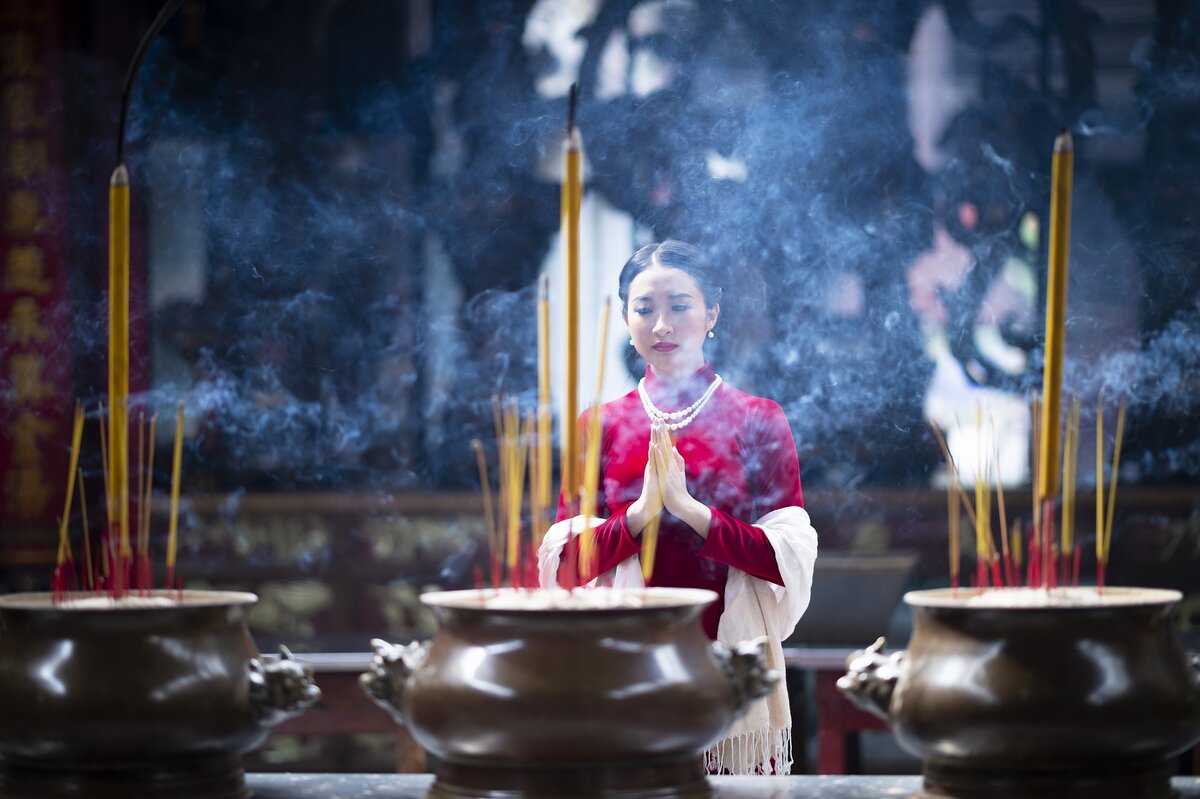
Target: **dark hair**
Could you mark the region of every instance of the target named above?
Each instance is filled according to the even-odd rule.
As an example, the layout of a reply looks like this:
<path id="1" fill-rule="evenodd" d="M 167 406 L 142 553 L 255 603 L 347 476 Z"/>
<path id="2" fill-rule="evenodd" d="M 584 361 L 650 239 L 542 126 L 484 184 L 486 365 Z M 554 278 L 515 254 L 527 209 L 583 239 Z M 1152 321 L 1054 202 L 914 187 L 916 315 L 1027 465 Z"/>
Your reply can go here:
<path id="1" fill-rule="evenodd" d="M 626 263 L 620 272 L 618 293 L 621 301 L 623 316 L 627 311 L 627 305 L 631 283 L 637 275 L 654 265 L 679 269 L 693 277 L 703 294 L 706 306 L 710 308 L 721 301 L 722 291 L 715 268 L 696 247 L 682 241 L 669 239 L 659 243 L 650 244 L 639 249 Z"/>

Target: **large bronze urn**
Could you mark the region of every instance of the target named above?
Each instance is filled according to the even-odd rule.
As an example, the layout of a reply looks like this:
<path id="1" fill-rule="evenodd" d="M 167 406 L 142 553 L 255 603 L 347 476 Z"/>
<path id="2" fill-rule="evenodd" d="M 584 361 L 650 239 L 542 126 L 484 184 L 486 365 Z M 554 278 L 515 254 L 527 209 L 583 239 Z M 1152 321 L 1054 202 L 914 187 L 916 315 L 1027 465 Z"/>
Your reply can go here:
<path id="1" fill-rule="evenodd" d="M 218 591 L 152 592 L 116 602 L 104 596 L 72 595 L 72 601 L 55 604 L 49 594 L 16 594 L 0 597 L 0 795 L 8 799 L 240 799 L 246 796 L 240 754 L 264 741 L 272 725 L 312 704 L 320 697 L 308 670 L 286 653 L 283 658 L 260 658 L 246 626 L 245 610 L 257 600 L 254 594 Z"/>
<path id="2" fill-rule="evenodd" d="M 995 589 L 985 592 L 918 591 L 905 595 L 915 623 L 907 651 L 884 655 L 882 641 L 853 657 L 839 687 L 850 699 L 888 720 L 899 743 L 923 760 L 924 796 L 963 799 L 1106 797 L 1129 799 L 1165 799 L 1172 795 L 1169 783 L 1176 757 L 1200 740 L 1200 681 L 1196 660 L 1183 652 L 1171 623 L 1181 594 L 1173 591 L 1138 588 L 1074 588 L 1043 592 L 1033 589 Z"/>
<path id="3" fill-rule="evenodd" d="M 769 690 L 779 676 L 765 669 L 760 642 L 752 642 L 731 652 L 709 641 L 700 626 L 700 613 L 717 595 L 707 590 L 654 588 L 625 593 L 600 589 L 582 606 L 540 605 L 537 592 L 466 591 L 427 593 L 420 599 L 434 611 L 440 626 L 431 642 L 400 647 L 376 640 L 374 666 L 362 679 L 366 692 L 408 726 L 415 739 L 434 757 L 435 782 L 430 799 L 473 797 L 689 797 L 712 797 L 702 757 L 740 711 Z"/>

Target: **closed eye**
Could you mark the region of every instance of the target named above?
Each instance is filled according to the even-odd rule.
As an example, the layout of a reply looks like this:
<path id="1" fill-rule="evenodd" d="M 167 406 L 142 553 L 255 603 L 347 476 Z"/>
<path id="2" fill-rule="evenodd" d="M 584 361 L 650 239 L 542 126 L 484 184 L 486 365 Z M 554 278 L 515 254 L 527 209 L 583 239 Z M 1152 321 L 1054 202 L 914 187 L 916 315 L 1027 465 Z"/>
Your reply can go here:
<path id="1" fill-rule="evenodd" d="M 636 307 L 634 310 L 635 313 L 639 315 L 646 315 L 652 312 L 652 309 L 648 307 Z"/>
<path id="2" fill-rule="evenodd" d="M 672 310 L 676 312 L 685 312 L 691 309 L 692 306 L 688 305 L 682 305 L 672 305 Z"/>

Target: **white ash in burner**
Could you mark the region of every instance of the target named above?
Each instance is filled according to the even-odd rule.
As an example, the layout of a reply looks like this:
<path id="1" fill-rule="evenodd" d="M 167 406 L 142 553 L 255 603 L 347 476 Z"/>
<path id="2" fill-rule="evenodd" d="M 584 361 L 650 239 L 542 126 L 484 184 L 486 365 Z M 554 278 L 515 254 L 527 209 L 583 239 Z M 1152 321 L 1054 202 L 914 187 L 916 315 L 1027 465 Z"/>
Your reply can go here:
<path id="1" fill-rule="evenodd" d="M 1066 587 L 1047 590 L 1035 587 L 1015 587 L 1011 588 L 989 589 L 971 596 L 966 602 L 967 606 L 978 607 L 1046 607 L 1091 606 L 1105 603 L 1105 596 L 1092 587 Z"/>
<path id="2" fill-rule="evenodd" d="M 482 602 L 484 607 L 495 609 L 524 610 L 563 610 L 643 607 L 647 603 L 641 593 L 609 589 L 579 589 L 572 591 L 561 589 L 535 589 L 529 590 L 501 591 L 490 597 L 485 595 Z"/>
<path id="3" fill-rule="evenodd" d="M 992 608 L 1057 608 L 1135 605 L 1161 602 L 1173 599 L 1171 592 L 1145 588 L 1111 587 L 1100 590 L 1092 586 L 1075 586 L 1050 589 L 1035 587 L 1017 587 L 993 588 L 961 596 L 956 602 L 934 601 L 938 605 L 957 604 L 969 607 Z"/>
<path id="4" fill-rule="evenodd" d="M 59 608 L 69 609 L 92 610 L 105 609 L 173 607 L 179 604 L 177 600 L 163 596 L 142 596 L 131 595 L 118 598 L 114 598 L 110 596 L 96 596 L 81 598 L 69 598 L 57 604 Z"/>

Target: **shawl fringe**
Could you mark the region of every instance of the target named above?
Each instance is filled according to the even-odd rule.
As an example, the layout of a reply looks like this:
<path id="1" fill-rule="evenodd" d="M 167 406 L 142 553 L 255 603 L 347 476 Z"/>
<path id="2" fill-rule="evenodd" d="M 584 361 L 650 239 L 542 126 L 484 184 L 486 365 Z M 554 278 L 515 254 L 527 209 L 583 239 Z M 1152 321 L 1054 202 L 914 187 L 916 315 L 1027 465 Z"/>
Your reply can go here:
<path id="1" fill-rule="evenodd" d="M 792 733 L 791 726 L 777 729 L 765 728 L 725 738 L 716 743 L 705 752 L 705 768 L 711 774 L 785 775 L 790 773 L 793 761 L 792 750 Z"/>

